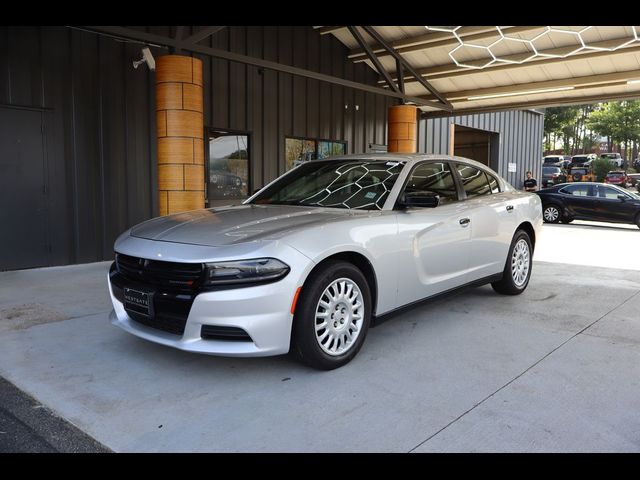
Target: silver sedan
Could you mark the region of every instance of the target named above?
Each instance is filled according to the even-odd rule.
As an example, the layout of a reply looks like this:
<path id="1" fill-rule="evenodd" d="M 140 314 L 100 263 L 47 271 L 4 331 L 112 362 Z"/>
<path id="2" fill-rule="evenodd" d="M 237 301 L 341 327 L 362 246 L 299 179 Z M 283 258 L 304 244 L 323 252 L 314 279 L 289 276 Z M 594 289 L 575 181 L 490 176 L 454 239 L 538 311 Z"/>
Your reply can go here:
<path id="1" fill-rule="evenodd" d="M 429 299 L 462 286 L 491 283 L 497 293 L 513 295 L 524 292 L 531 276 L 533 248 L 542 222 L 540 197 L 516 190 L 487 166 L 464 158 L 439 155 L 416 155 L 366 154 L 305 162 L 273 181 L 240 205 L 192 211 L 156 218 L 137 225 L 121 235 L 115 243 L 116 260 L 109 271 L 109 288 L 114 308 L 111 317 L 114 324 L 139 337 L 186 351 L 229 356 L 262 356 L 284 354 L 291 350 L 304 362 L 318 369 L 332 369 L 348 363 L 360 350 L 372 321 L 410 304 Z"/>

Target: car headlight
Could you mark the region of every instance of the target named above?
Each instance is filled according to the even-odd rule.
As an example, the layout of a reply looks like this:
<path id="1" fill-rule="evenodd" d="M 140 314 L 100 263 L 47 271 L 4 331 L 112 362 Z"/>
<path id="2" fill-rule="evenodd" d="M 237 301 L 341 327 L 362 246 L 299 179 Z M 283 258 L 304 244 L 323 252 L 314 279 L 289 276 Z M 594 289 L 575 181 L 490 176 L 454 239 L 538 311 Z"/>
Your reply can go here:
<path id="1" fill-rule="evenodd" d="M 204 285 L 209 286 L 274 281 L 282 278 L 288 274 L 290 267 L 284 263 L 274 258 L 261 258 L 257 259 L 234 261 L 206 263 L 206 275 Z"/>

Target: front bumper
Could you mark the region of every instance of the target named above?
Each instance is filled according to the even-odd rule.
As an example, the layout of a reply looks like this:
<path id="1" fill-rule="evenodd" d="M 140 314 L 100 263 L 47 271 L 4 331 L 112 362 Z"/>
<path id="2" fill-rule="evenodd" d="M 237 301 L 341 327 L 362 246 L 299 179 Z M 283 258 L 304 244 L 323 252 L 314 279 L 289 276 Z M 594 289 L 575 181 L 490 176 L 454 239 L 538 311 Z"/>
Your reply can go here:
<path id="1" fill-rule="evenodd" d="M 289 352 L 293 315 L 289 312 L 295 292 L 314 263 L 295 250 L 285 261 L 292 268 L 287 276 L 276 282 L 250 287 L 200 292 L 195 297 L 188 313 L 182 334 L 174 334 L 148 325 L 153 323 L 153 318 L 146 321 L 146 325 L 131 318 L 115 291 L 121 287 L 112 280 L 110 272 L 108 279 L 109 291 L 113 306 L 110 316 L 111 323 L 134 335 L 147 340 L 186 351 L 216 355 L 246 357 L 279 355 Z M 203 338 L 202 326 L 227 327 L 244 330 L 250 338 L 240 340 Z"/>
<path id="2" fill-rule="evenodd" d="M 187 351 L 226 356 L 264 356 L 284 354 L 289 351 L 292 320 L 289 310 L 295 289 L 291 290 L 285 287 L 274 288 L 279 282 L 262 286 L 216 292 L 200 293 L 195 299 L 187 318 L 184 333 L 179 336 L 141 324 L 129 317 L 122 303 L 114 295 L 110 280 L 109 287 L 113 308 L 110 317 L 111 323 L 138 337 L 158 343 Z M 217 340 L 201 338 L 202 325 L 207 325 L 242 328 L 250 337 L 252 341 Z"/>

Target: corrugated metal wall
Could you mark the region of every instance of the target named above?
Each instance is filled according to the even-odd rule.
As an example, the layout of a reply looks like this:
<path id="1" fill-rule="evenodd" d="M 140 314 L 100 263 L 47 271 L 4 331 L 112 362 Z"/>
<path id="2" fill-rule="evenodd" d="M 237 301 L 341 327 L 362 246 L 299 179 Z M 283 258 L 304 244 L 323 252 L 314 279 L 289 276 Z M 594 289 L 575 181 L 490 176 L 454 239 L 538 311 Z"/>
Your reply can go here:
<path id="1" fill-rule="evenodd" d="M 158 214 L 156 161 L 154 75 L 144 66 L 134 71 L 131 61 L 140 59 L 141 45 L 64 27 L 0 27 L 0 108 L 29 108 L 43 111 L 48 201 L 48 241 L 50 245 L 50 265 L 88 262 L 111 258 L 113 242 L 117 235 L 132 225 Z M 251 135 L 251 189 L 258 188 L 284 171 L 284 137 L 289 135 L 317 137 L 348 142 L 348 153 L 365 152 L 368 143 L 386 144 L 386 111 L 394 99 L 197 54 L 204 63 L 205 124 L 210 127 L 248 131 Z M 364 64 L 355 65 L 346 59 L 347 49 L 331 35 L 321 36 L 310 27 L 232 26 L 219 32 L 209 39 L 210 46 L 283 63 L 374 85 L 378 77 Z M 134 27 L 155 34 L 172 34 L 170 27 Z M 154 55 L 167 54 L 167 50 L 153 48 Z"/>
<path id="2" fill-rule="evenodd" d="M 529 111 L 506 111 L 492 113 L 421 119 L 419 125 L 418 152 L 446 154 L 449 150 L 449 125 L 453 123 L 458 125 L 499 133 L 499 154 L 498 173 L 516 188 L 522 188 L 526 170 L 531 170 L 540 183 L 542 164 L 542 148 L 544 115 Z M 517 163 L 517 172 L 508 172 L 508 163 Z"/>

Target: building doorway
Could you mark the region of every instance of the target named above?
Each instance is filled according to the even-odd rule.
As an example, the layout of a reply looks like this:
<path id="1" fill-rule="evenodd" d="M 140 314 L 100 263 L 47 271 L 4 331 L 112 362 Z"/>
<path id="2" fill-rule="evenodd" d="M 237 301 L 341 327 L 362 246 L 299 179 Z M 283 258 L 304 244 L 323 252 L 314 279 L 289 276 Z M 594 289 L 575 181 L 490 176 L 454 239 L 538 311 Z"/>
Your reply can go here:
<path id="1" fill-rule="evenodd" d="M 0 186 L 0 270 L 9 270 L 45 266 L 49 265 L 49 245 L 47 231 L 47 196 L 43 131 L 43 114 L 39 111 L 9 108 L 0 108 Z"/>
<path id="2" fill-rule="evenodd" d="M 499 154 L 498 148 L 499 144 L 499 135 L 498 133 L 457 125 L 455 125 L 453 138 L 454 146 L 454 155 L 472 159 L 490 167 L 498 172 Z"/>

